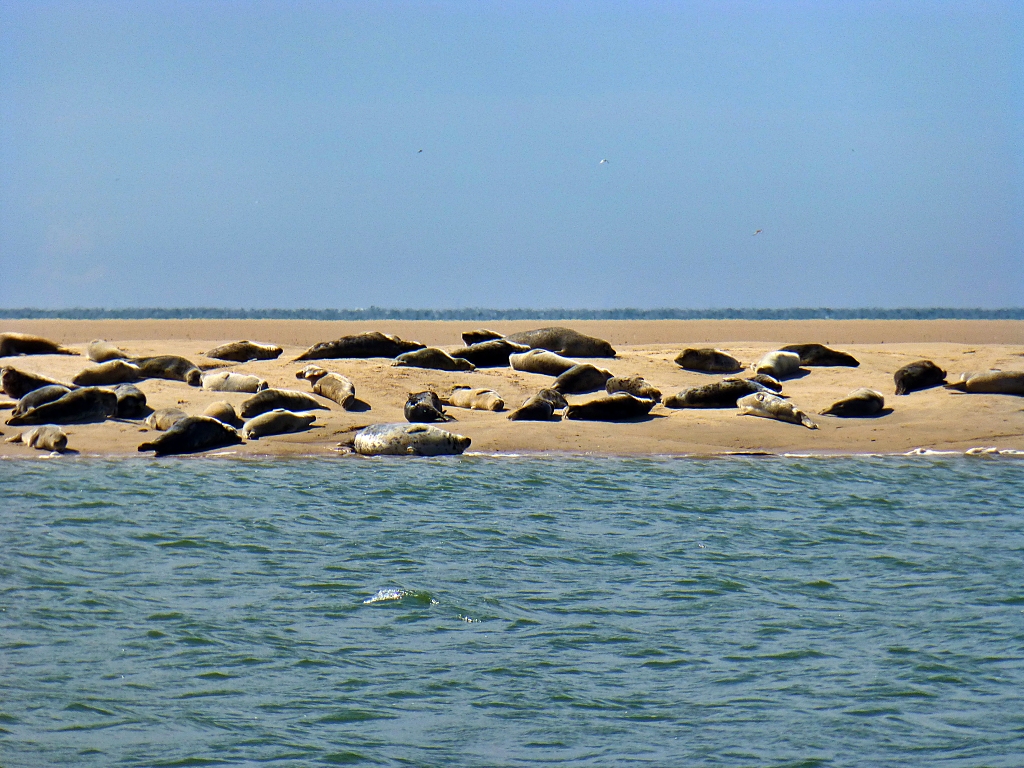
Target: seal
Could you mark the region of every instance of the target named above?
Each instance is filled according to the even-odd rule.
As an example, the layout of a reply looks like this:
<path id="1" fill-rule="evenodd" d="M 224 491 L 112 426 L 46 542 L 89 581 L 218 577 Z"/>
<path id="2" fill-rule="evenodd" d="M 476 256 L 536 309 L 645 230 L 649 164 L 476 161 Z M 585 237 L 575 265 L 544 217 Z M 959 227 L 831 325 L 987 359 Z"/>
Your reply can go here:
<path id="1" fill-rule="evenodd" d="M 557 377 L 580 363 L 550 351 L 542 349 L 532 349 L 528 351 L 509 355 L 508 361 L 511 368 L 516 371 L 542 374 Z"/>
<path id="2" fill-rule="evenodd" d="M 692 408 L 735 408 L 738 400 L 742 397 L 758 392 L 765 392 L 769 391 L 762 385 L 749 379 L 743 379 L 731 377 L 704 386 L 687 388 L 674 395 L 670 396 L 664 400 L 664 405 L 669 408 L 677 409 Z"/>
<path id="3" fill-rule="evenodd" d="M 821 411 L 821 415 L 831 415 L 846 418 L 858 418 L 876 416 L 884 410 L 884 398 L 882 394 L 869 388 L 859 388 L 840 400 L 832 404 L 828 409 Z"/>
<path id="4" fill-rule="evenodd" d="M 12 332 L 0 333 L 0 357 L 4 357 L 24 355 L 44 355 L 48 354 L 79 355 L 77 351 L 63 347 L 52 341 L 41 337 L 28 334 Z"/>
<path id="5" fill-rule="evenodd" d="M 552 388 L 563 394 L 582 394 L 604 389 L 607 381 L 613 376 L 610 372 L 596 367 L 588 363 L 583 363 L 575 366 L 557 377 Z"/>
<path id="6" fill-rule="evenodd" d="M 935 387 L 945 383 L 946 372 L 929 360 L 919 360 L 904 366 L 895 372 L 894 377 L 896 387 L 895 394 L 900 395 L 905 395 L 911 392 Z"/>
<path id="7" fill-rule="evenodd" d="M 615 394 L 600 397 L 583 403 L 569 405 L 565 413 L 565 418 L 572 420 L 612 421 L 623 421 L 637 419 L 647 416 L 655 404 L 653 400 L 638 398 L 626 392 L 619 392 Z"/>
<path id="8" fill-rule="evenodd" d="M 117 401 L 116 417 L 124 419 L 135 419 L 144 417 L 150 410 L 147 405 L 146 397 L 144 393 L 132 384 L 122 384 L 115 387 L 114 391 Z"/>
<path id="9" fill-rule="evenodd" d="M 243 423 L 238 417 L 232 405 L 226 401 L 216 401 L 207 406 L 202 415 L 208 416 L 232 427 L 241 427 Z"/>
<path id="10" fill-rule="evenodd" d="M 235 429 L 207 416 L 188 416 L 178 421 L 165 432 L 153 440 L 142 444 L 138 448 L 139 452 L 155 451 L 155 456 L 194 453 L 242 443 L 242 439 Z"/>
<path id="11" fill-rule="evenodd" d="M 318 366 L 310 364 L 295 374 L 296 378 L 305 379 L 311 383 L 314 392 L 341 405 L 346 410 L 352 410 L 356 404 L 356 391 L 353 383 L 346 377 L 338 373 L 328 371 Z"/>
<path id="12" fill-rule="evenodd" d="M 188 416 L 188 414 L 177 408 L 166 408 L 155 411 L 147 417 L 145 424 L 150 428 L 159 431 L 164 431 L 170 429 L 174 424 Z"/>
<path id="13" fill-rule="evenodd" d="M 746 377 L 749 379 L 776 393 L 781 393 L 782 389 L 782 384 L 778 380 L 767 374 L 763 373 L 759 373 Z"/>
<path id="14" fill-rule="evenodd" d="M 511 354 L 525 352 L 529 350 L 528 346 L 511 342 L 506 339 L 500 338 L 454 349 L 449 354 L 453 357 L 466 359 L 478 368 L 487 367 L 503 367 L 509 365 L 509 358 Z"/>
<path id="15" fill-rule="evenodd" d="M 545 349 L 562 355 L 584 357 L 602 357 L 615 358 L 616 352 L 610 343 L 604 340 L 586 335 L 572 329 L 563 327 L 548 327 L 508 335 L 504 338 L 512 343 L 522 344 L 534 349 Z"/>
<path id="16" fill-rule="evenodd" d="M 401 354 L 395 359 L 394 366 L 404 366 L 447 371 L 470 371 L 475 370 L 476 366 L 466 359 L 453 357 L 443 350 L 435 347 L 425 347 L 425 348 Z"/>
<path id="17" fill-rule="evenodd" d="M 356 453 L 369 456 L 380 455 L 412 455 L 423 456 L 456 455 L 461 454 L 471 445 L 471 439 L 427 424 L 409 424 L 396 423 L 372 425 L 357 432 L 352 445 Z"/>
<path id="18" fill-rule="evenodd" d="M 224 371 L 201 373 L 201 385 L 204 390 L 226 392 L 257 393 L 268 388 L 268 383 L 258 376 Z"/>
<path id="19" fill-rule="evenodd" d="M 712 348 L 686 348 L 673 360 L 676 364 L 685 369 L 710 373 L 731 373 L 740 371 L 743 367 L 738 360 L 725 352 Z"/>
<path id="20" fill-rule="evenodd" d="M 5 394 L 19 400 L 33 390 L 52 385 L 62 386 L 70 390 L 74 387 L 55 380 L 35 374 L 21 372 L 11 366 L 5 366 L 0 369 L 0 386 Z"/>
<path id="21" fill-rule="evenodd" d="M 71 391 L 68 387 L 54 384 L 42 387 L 32 390 L 19 400 L 12 412 L 12 415 L 16 416 L 45 403 L 52 402 L 58 399 Z"/>
<path id="22" fill-rule="evenodd" d="M 403 353 L 425 348 L 423 344 L 413 341 L 405 341 L 396 336 L 373 331 L 342 337 L 333 341 L 322 342 L 314 345 L 295 359 L 295 361 L 321 359 L 362 358 L 380 357 L 393 358 Z"/>
<path id="23" fill-rule="evenodd" d="M 87 356 L 92 362 L 102 363 L 118 359 L 129 359 L 130 355 L 125 351 L 106 341 L 97 339 L 90 342 L 87 347 Z"/>
<path id="24" fill-rule="evenodd" d="M 515 420 L 547 421 L 555 418 L 554 412 L 568 407 L 568 403 L 560 392 L 549 388 L 545 388 L 525 401 L 521 407 L 508 414 L 508 420 Z"/>
<path id="25" fill-rule="evenodd" d="M 241 430 L 242 438 L 248 440 L 254 440 L 267 436 L 280 434 L 293 433 L 309 429 L 316 418 L 315 414 L 298 414 L 282 409 L 274 409 L 274 410 L 263 413 L 245 422 Z"/>
<path id="26" fill-rule="evenodd" d="M 755 374 L 767 374 L 778 380 L 790 378 L 800 374 L 800 356 L 793 352 L 777 350 L 767 354 L 753 366 Z"/>
<path id="27" fill-rule="evenodd" d="M 739 398 L 737 404 L 741 409 L 739 415 L 749 415 L 772 419 L 801 425 L 811 429 L 818 429 L 817 425 L 802 411 L 789 402 L 778 396 L 768 392 L 758 392 Z"/>
<path id="28" fill-rule="evenodd" d="M 120 358 L 85 368 L 73 378 L 72 383 L 78 386 L 100 386 L 133 382 L 138 381 L 141 375 L 141 368 Z"/>
<path id="29" fill-rule="evenodd" d="M 44 425 L 33 428 L 7 439 L 6 443 L 22 443 L 30 448 L 55 452 L 63 452 L 67 446 L 68 436 L 60 427 L 53 425 Z"/>
<path id="30" fill-rule="evenodd" d="M 461 334 L 464 344 L 468 346 L 479 343 L 503 338 L 502 334 L 497 333 L 486 329 L 477 329 L 479 330 L 468 331 Z"/>
<path id="31" fill-rule="evenodd" d="M 607 380 L 605 387 L 608 394 L 613 394 L 617 392 L 626 392 L 638 398 L 652 400 L 656 403 L 660 403 L 663 394 L 640 376 L 631 377 L 612 377 Z"/>
<path id="32" fill-rule="evenodd" d="M 1024 395 L 1024 371 L 1011 371 L 991 370 L 986 372 L 976 373 L 964 373 L 957 382 L 945 385 L 945 389 L 968 393 L 997 394 Z"/>
<path id="33" fill-rule="evenodd" d="M 465 386 L 455 386 L 447 398 L 441 398 L 441 404 L 474 410 L 499 411 L 504 409 L 504 401 L 496 391 L 484 388 L 472 388 Z"/>
<path id="34" fill-rule="evenodd" d="M 809 343 L 807 344 L 794 344 L 781 347 L 780 351 L 794 352 L 800 356 L 800 365 L 814 367 L 859 367 L 860 363 L 857 359 L 846 353 L 832 349 L 819 343 Z"/>
<path id="35" fill-rule="evenodd" d="M 416 393 L 410 393 L 404 408 L 404 414 L 407 421 L 417 423 L 425 423 L 455 421 L 453 417 L 449 416 L 443 412 L 443 406 L 437 394 L 431 391 L 425 391 Z"/>
<path id="36" fill-rule="evenodd" d="M 270 388 L 262 391 L 245 400 L 238 409 L 238 415 L 246 421 L 262 413 L 276 409 L 282 409 L 296 412 L 320 409 L 325 410 L 330 410 L 310 395 L 296 391 Z"/>
<path id="37" fill-rule="evenodd" d="M 274 360 L 282 354 L 282 348 L 275 345 L 258 343 L 245 340 L 241 340 L 220 345 L 206 352 L 205 356 L 209 358 L 237 362 L 248 362 L 254 360 Z"/>
<path id="38" fill-rule="evenodd" d="M 103 421 L 109 416 L 115 416 L 117 411 L 117 398 L 112 390 L 95 387 L 86 387 L 73 390 L 56 400 L 37 406 L 7 420 L 7 424 L 13 426 L 41 424 L 60 424 Z"/>
<path id="39" fill-rule="evenodd" d="M 183 357 L 172 355 L 161 355 L 152 357 L 134 358 L 130 360 L 140 368 L 140 375 L 144 378 L 155 378 L 187 382 L 191 386 L 199 387 L 201 383 L 201 371 L 195 364 Z"/>

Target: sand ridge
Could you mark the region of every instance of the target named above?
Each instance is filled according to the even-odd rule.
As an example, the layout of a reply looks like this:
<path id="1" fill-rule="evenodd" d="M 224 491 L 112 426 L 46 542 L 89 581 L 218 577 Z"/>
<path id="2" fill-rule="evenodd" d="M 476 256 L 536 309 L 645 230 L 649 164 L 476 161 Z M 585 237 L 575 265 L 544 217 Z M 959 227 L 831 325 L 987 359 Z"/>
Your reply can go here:
<path id="1" fill-rule="evenodd" d="M 820 341 L 849 352 L 862 362 L 859 368 L 810 368 L 806 376 L 784 382 L 783 392 L 820 426 L 817 430 L 770 420 L 738 415 L 737 409 L 674 410 L 656 405 L 648 419 L 625 423 L 581 422 L 509 422 L 506 413 L 447 409 L 457 420 L 445 428 L 472 437 L 471 453 L 575 453 L 605 455 L 713 455 L 740 452 L 835 454 L 864 453 L 902 453 L 917 447 L 961 451 L 983 445 L 1024 451 L 1024 398 L 1002 395 L 965 395 L 938 388 L 895 397 L 892 372 L 913 360 L 930 359 L 946 370 L 950 382 L 967 370 L 1024 370 L 1024 321 L 583 321 L 563 324 L 610 340 L 619 352 L 615 359 L 588 359 L 618 376 L 641 375 L 667 395 L 723 377 L 681 370 L 672 360 L 686 346 L 715 345 L 748 364 L 786 343 Z M 179 354 L 204 367 L 256 374 L 274 386 L 310 393 L 310 384 L 294 377 L 304 364 L 293 359 L 313 343 L 365 330 L 379 330 L 451 349 L 461 344 L 460 332 L 479 326 L 463 322 L 179 321 L 7 321 L 0 330 L 38 333 L 82 352 L 80 357 L 50 355 L 1 358 L 0 364 L 66 381 L 91 363 L 83 354 L 88 340 L 105 337 L 134 355 Z M 337 456 L 336 446 L 355 426 L 404 420 L 402 410 L 408 393 L 430 388 L 443 395 L 456 385 L 493 388 L 511 410 L 554 379 L 497 367 L 462 373 L 392 366 L 390 358 L 317 360 L 321 366 L 349 377 L 369 410 L 350 412 L 327 400 L 311 431 L 259 439 L 219 452 L 235 456 Z M 97 424 L 66 425 L 70 448 L 84 456 L 139 456 L 136 446 L 155 436 L 138 421 L 111 420 Z M 137 383 L 153 409 L 176 407 L 196 415 L 216 400 L 227 400 L 237 406 L 250 395 L 205 391 L 180 382 L 152 379 Z M 842 419 L 817 414 L 860 386 L 882 391 L 892 413 L 878 418 Z M 280 344 L 285 350 L 279 359 L 238 364 L 209 360 L 201 354 L 217 344 L 242 339 Z M 40 455 L 22 445 L 0 442 L 0 457 Z M 541 326 L 541 323 L 489 323 L 485 326 L 504 333 Z M 6 439 L 24 428 L 0 426 Z M 569 396 L 570 402 L 582 402 L 600 394 Z"/>

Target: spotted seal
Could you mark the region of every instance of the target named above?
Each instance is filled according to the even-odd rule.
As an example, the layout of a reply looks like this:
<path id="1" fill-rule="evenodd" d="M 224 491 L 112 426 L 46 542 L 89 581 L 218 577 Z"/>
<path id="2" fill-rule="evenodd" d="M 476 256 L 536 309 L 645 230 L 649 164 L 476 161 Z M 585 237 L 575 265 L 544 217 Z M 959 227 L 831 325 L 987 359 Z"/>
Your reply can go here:
<path id="1" fill-rule="evenodd" d="M 410 455 L 425 456 L 456 455 L 461 454 L 471 445 L 471 439 L 427 424 L 410 424 L 394 423 L 371 425 L 361 430 L 354 436 L 353 447 L 356 453 L 369 456 L 380 455 Z"/>
<path id="2" fill-rule="evenodd" d="M 5 357 L 25 355 L 44 355 L 49 354 L 72 355 L 80 355 L 77 351 L 64 347 L 50 340 L 29 334 L 13 332 L 0 333 L 0 357 Z"/>
<path id="3" fill-rule="evenodd" d="M 740 415 L 749 415 L 777 420 L 801 425 L 810 429 L 818 429 L 817 425 L 802 411 L 786 400 L 769 392 L 757 392 L 740 398 L 736 403 L 740 408 Z"/>
<path id="4" fill-rule="evenodd" d="M 247 340 L 241 340 L 220 345 L 204 353 L 207 358 L 236 362 L 248 362 L 254 360 L 274 360 L 282 354 L 282 348 L 276 345 L 252 342 Z"/>
<path id="5" fill-rule="evenodd" d="M 640 376 L 632 376 L 630 377 L 613 377 L 608 379 L 605 385 L 606 393 L 611 394 L 618 392 L 626 392 L 639 398 L 652 400 L 656 403 L 661 403 L 663 393 Z"/>
<path id="6" fill-rule="evenodd" d="M 911 392 L 935 387 L 945 383 L 946 372 L 930 360 L 921 360 L 905 365 L 894 373 L 894 380 L 896 387 L 895 394 L 900 395 L 905 395 Z"/>
<path id="7" fill-rule="evenodd" d="M 138 448 L 139 452 L 154 451 L 156 456 L 195 453 L 242 443 L 242 438 L 235 429 L 217 420 L 207 416 L 189 416 L 178 421 L 165 432 L 153 440 L 142 444 Z"/>
<path id="8" fill-rule="evenodd" d="M 295 359 L 296 361 L 322 359 L 359 358 L 369 358 L 376 357 L 393 358 L 404 353 L 424 348 L 426 345 L 413 341 L 406 341 L 396 336 L 374 331 L 346 336 L 333 341 L 322 342 L 314 345 Z"/>
<path id="9" fill-rule="evenodd" d="M 685 369 L 710 373 L 732 373 L 740 371 L 743 367 L 739 361 L 727 353 L 713 348 L 686 348 L 673 360 L 676 364 Z"/>
<path id="10" fill-rule="evenodd" d="M 666 407 L 675 409 L 694 408 L 734 408 L 740 398 L 758 392 L 769 391 L 762 385 L 749 379 L 729 378 L 706 385 L 688 388 L 663 400 Z"/>

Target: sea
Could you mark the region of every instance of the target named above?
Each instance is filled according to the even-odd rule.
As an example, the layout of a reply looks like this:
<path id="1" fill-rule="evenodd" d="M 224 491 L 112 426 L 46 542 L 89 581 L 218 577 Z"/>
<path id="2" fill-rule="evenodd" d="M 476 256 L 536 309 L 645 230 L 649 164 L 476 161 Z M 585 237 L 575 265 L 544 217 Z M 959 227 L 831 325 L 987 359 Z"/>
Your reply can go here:
<path id="1" fill-rule="evenodd" d="M 234 458 L 0 460 L 0 765 L 6 766 L 876 766 L 1024 766 L 1024 460 L 996 456 L 632 458 L 569 456 L 463 456 L 431 458 L 238 459 Z"/>

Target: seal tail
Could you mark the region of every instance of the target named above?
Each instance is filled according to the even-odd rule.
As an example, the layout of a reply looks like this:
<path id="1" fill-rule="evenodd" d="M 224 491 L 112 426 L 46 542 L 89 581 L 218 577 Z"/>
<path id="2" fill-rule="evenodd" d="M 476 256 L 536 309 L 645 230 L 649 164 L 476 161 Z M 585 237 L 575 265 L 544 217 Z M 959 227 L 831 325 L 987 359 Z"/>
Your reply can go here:
<path id="1" fill-rule="evenodd" d="M 800 423 L 804 426 L 810 429 L 818 429 L 817 424 L 812 421 L 806 414 L 800 413 Z"/>
<path id="2" fill-rule="evenodd" d="M 967 392 L 967 381 L 959 381 L 951 384 L 947 383 L 943 385 L 945 389 L 957 391 L 962 392 Z"/>

